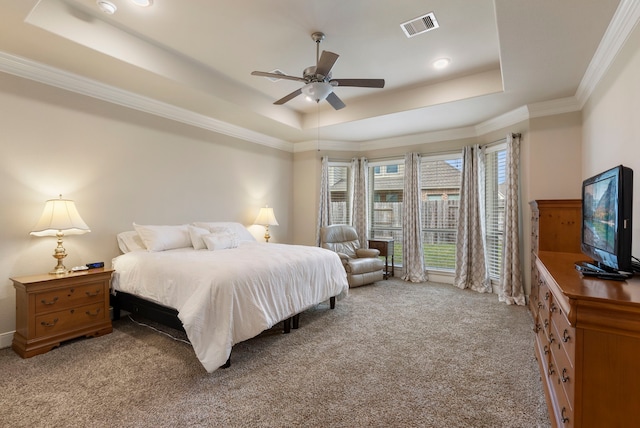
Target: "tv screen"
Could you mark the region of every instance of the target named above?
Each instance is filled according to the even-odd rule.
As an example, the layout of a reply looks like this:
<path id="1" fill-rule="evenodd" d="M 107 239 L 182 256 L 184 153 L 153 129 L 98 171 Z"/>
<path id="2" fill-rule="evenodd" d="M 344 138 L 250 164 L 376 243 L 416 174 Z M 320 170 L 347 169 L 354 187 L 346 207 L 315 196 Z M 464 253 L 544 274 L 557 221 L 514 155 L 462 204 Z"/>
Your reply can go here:
<path id="1" fill-rule="evenodd" d="M 582 252 L 593 259 L 595 265 L 606 270 L 631 272 L 632 210 L 633 180 L 633 170 L 621 165 L 587 179 L 583 182 L 582 191 L 582 240 L 581 244 Z"/>

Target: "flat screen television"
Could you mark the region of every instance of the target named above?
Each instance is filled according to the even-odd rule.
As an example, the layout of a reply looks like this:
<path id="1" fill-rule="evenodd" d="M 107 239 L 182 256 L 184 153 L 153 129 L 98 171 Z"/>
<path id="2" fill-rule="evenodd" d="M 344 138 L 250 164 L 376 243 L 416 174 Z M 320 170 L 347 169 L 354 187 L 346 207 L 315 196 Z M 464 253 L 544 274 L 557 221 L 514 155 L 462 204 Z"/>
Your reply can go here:
<path id="1" fill-rule="evenodd" d="M 582 181 L 582 218 L 581 249 L 583 253 L 593 259 L 594 265 L 607 271 L 619 271 L 632 272 L 632 210 L 633 188 L 633 171 L 629 168 L 621 165 Z"/>

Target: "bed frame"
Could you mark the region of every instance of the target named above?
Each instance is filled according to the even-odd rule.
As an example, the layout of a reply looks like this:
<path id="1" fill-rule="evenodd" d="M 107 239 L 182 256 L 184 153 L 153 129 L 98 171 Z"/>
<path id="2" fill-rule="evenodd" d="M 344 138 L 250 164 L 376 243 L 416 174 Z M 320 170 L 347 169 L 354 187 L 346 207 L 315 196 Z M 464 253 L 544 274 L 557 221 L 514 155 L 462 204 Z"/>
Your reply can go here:
<path id="1" fill-rule="evenodd" d="M 184 327 L 178 317 L 178 310 L 158 304 L 134 295 L 124 292 L 113 290 L 110 296 L 110 304 L 113 309 L 113 320 L 119 320 L 121 315 L 122 310 L 160 324 L 180 331 L 185 332 Z M 290 333 L 291 329 L 299 329 L 299 313 L 283 321 L 283 333 Z M 330 298 L 330 308 L 335 310 L 336 295 Z M 230 365 L 230 357 L 222 367 L 227 369 Z"/>

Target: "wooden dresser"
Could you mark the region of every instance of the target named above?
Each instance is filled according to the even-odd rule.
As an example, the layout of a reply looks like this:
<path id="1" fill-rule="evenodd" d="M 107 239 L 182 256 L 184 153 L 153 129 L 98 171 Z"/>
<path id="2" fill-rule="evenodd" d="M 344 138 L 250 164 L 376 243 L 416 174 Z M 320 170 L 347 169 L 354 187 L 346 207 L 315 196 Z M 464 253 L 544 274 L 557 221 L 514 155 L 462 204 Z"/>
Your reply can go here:
<path id="1" fill-rule="evenodd" d="M 100 268 L 63 275 L 54 275 L 46 274 L 12 278 L 16 292 L 16 329 L 11 348 L 22 357 L 27 358 L 47 352 L 66 340 L 82 336 L 97 336 L 112 332 L 112 326 L 109 314 L 109 289 L 112 270 Z"/>
<path id="2" fill-rule="evenodd" d="M 536 339 L 534 350 L 540 369 L 552 425 L 559 427 L 638 427 L 637 407 L 640 402 L 640 278 L 636 277 L 626 281 L 610 281 L 583 277 L 575 270 L 574 263 L 588 258 L 579 252 L 562 252 L 538 248 L 533 252 L 531 301 L 535 300 L 535 305 L 531 305 Z M 571 229 L 581 227 L 566 222 L 566 216 L 558 215 L 557 219 L 565 225 L 532 224 L 532 230 L 537 227 L 537 235 L 532 233 L 532 238 L 540 245 L 547 239 L 546 232 L 553 231 L 556 240 L 573 240 L 566 245 L 574 245 Z M 534 213 L 532 219 L 542 215 L 542 208 L 539 214 Z"/>

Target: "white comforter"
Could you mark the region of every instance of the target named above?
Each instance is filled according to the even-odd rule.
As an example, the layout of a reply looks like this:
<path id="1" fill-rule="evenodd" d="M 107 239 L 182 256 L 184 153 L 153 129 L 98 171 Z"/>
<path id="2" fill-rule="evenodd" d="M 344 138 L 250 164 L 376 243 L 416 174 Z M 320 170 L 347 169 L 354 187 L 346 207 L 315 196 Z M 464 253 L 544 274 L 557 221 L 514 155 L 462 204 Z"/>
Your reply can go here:
<path id="1" fill-rule="evenodd" d="M 178 310 L 180 319 L 198 358 L 209 373 L 226 363 L 234 344 L 250 338 L 286 319 L 334 296 L 343 297 L 348 293 L 348 285 L 344 269 L 336 253 L 316 247 L 254 242 L 245 242 L 236 248 L 215 251 L 184 249 L 158 252 L 136 251 L 116 257 L 113 261 L 114 274 L 112 284 L 113 289 L 136 295 Z"/>

